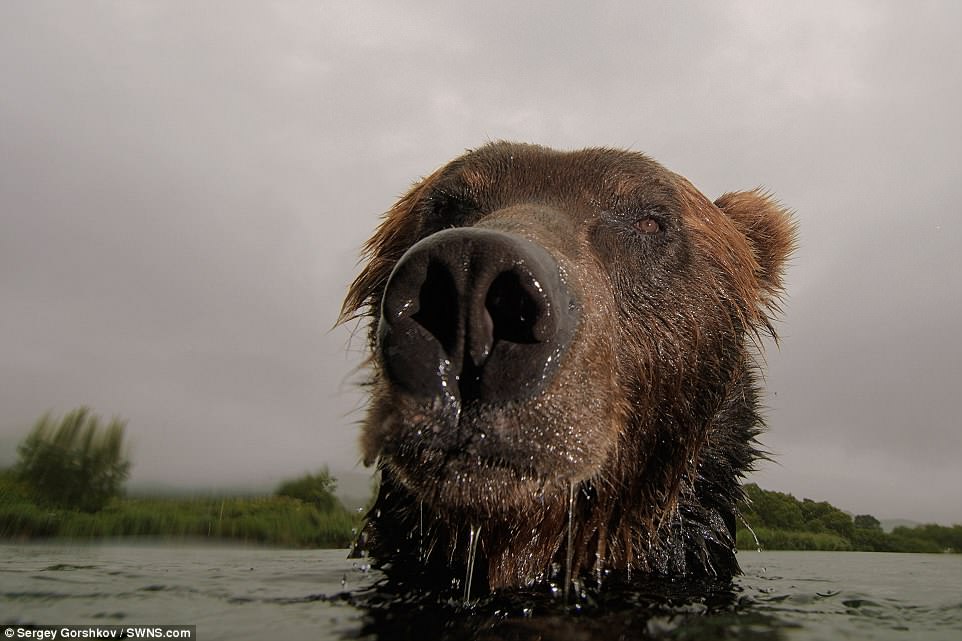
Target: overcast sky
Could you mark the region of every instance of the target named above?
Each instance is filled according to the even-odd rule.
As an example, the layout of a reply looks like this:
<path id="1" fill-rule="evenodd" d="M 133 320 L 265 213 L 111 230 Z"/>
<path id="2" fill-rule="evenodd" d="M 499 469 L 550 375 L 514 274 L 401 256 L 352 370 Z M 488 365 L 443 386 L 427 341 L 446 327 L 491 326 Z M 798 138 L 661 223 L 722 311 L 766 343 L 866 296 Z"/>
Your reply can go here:
<path id="1" fill-rule="evenodd" d="M 762 184 L 798 213 L 801 246 L 790 267 L 780 349 L 768 350 L 768 446 L 778 458 L 752 477 L 763 486 L 885 517 L 962 523 L 962 245 L 962 127 L 962 2 L 591 2 L 376 2 L 56 2 L 5 0 L 0 12 L 0 463 L 12 463 L 16 445 L 39 415 L 87 404 L 103 415 L 128 418 L 135 481 L 207 486 L 273 482 L 329 463 L 333 471 L 360 470 L 356 440 L 362 397 L 354 384 L 364 339 L 333 325 L 347 285 L 357 271 L 358 250 L 384 210 L 417 178 L 465 150 L 490 140 L 511 139 L 567 148 L 604 145 L 642 150 L 690 179 L 709 197 Z"/>

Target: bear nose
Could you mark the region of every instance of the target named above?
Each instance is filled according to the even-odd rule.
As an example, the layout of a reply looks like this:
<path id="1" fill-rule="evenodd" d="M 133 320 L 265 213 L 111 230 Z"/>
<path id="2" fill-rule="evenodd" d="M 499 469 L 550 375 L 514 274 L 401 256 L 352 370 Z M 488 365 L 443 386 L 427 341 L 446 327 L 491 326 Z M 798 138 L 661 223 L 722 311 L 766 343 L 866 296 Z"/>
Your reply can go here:
<path id="1" fill-rule="evenodd" d="M 411 394 L 422 397 L 452 396 L 464 401 L 504 401 L 531 395 L 542 389 L 555 373 L 559 359 L 571 341 L 579 316 L 577 306 L 565 283 L 557 262 L 543 247 L 520 236 L 490 229 L 462 228 L 440 231 L 412 246 L 397 263 L 385 288 L 378 331 L 380 351 L 388 378 Z"/>

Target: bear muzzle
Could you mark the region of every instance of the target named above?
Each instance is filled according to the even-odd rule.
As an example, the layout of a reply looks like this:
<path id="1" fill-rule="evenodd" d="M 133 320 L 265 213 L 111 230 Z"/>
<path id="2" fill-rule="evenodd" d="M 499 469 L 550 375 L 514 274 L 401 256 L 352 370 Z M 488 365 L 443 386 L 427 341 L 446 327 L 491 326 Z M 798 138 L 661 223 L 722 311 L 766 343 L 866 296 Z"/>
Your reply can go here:
<path id="1" fill-rule="evenodd" d="M 557 372 L 559 362 L 572 341 L 580 317 L 579 308 L 566 283 L 558 263 L 544 247 L 517 234 L 486 228 L 457 228 L 436 232 L 412 246 L 399 260 L 389 278 L 383 295 L 378 330 L 378 346 L 385 373 L 392 384 L 416 399 L 440 399 L 446 402 L 496 404 L 532 397 L 542 390 Z"/>

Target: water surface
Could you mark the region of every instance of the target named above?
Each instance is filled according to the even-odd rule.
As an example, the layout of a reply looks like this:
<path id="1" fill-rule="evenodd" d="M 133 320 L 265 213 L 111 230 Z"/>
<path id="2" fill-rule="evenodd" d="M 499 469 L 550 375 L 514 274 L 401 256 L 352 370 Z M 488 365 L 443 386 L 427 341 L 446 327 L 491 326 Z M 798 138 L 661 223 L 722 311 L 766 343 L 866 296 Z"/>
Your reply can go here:
<path id="1" fill-rule="evenodd" d="M 741 552 L 739 558 L 745 572 L 731 587 L 688 596 L 684 584 L 650 585 L 586 596 L 574 608 L 542 594 L 491 599 L 479 605 L 390 593 L 376 586 L 380 574 L 346 557 L 345 550 L 284 550 L 256 547 L 111 543 L 107 544 L 0 544 L 0 624 L 194 624 L 200 639 L 427 639 L 431 638 L 532 639 L 923 639 L 954 641 L 962 638 L 962 556 L 826 552 Z"/>

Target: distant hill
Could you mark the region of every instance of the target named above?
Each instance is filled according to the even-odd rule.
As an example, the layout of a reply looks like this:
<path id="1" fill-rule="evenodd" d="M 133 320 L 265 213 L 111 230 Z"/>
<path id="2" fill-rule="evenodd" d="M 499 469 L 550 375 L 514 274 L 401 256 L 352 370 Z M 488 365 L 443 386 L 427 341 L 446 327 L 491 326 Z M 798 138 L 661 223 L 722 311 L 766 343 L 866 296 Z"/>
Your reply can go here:
<path id="1" fill-rule="evenodd" d="M 921 524 L 916 521 L 905 519 L 880 519 L 880 521 L 883 531 L 890 533 L 897 527 L 904 527 L 913 528 Z"/>
<path id="2" fill-rule="evenodd" d="M 247 483 L 228 485 L 192 485 L 188 486 L 159 482 L 144 482 L 132 481 L 127 484 L 126 495 L 132 498 L 152 498 L 161 497 L 184 498 L 200 498 L 209 496 L 226 497 L 244 497 L 265 496 L 273 494 L 277 488 L 278 482 Z M 334 493 L 348 509 L 353 511 L 368 504 L 372 495 L 375 471 L 359 467 L 357 470 L 331 469 L 330 474 L 336 481 L 336 488 Z"/>
<path id="3" fill-rule="evenodd" d="M 271 495 L 276 491 L 278 482 L 255 482 L 230 485 L 206 485 L 186 486 L 160 482 L 144 482 L 132 481 L 127 484 L 126 495 L 132 498 L 151 498 L 168 497 L 177 498 L 230 497 L 250 497 Z M 353 512 L 367 505 L 371 501 L 376 471 L 358 466 L 352 469 L 340 468 L 330 468 L 330 474 L 336 481 L 336 488 L 334 493 L 347 509 Z M 893 518 L 879 520 L 884 533 L 890 533 L 897 527 L 916 528 L 921 522 L 907 519 Z M 855 514 L 846 512 L 850 518 Z"/>
<path id="4" fill-rule="evenodd" d="M 126 495 L 131 498 L 200 498 L 209 496 L 224 497 L 244 497 L 265 496 L 273 494 L 277 484 L 257 483 L 209 486 L 205 485 L 188 486 L 157 482 L 146 481 L 142 482 L 132 481 L 127 484 Z"/>

